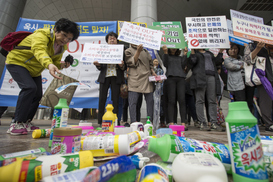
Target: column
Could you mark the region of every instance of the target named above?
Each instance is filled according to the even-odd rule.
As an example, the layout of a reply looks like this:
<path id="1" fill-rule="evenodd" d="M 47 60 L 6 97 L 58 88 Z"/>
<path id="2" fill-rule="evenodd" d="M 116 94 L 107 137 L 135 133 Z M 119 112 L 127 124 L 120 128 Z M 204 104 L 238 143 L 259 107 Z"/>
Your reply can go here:
<path id="1" fill-rule="evenodd" d="M 157 0 L 131 0 L 131 22 L 142 22 L 147 23 L 148 26 L 151 25 L 153 24 L 151 23 L 157 21 Z"/>
<path id="2" fill-rule="evenodd" d="M 0 0 L 0 41 L 10 32 L 11 32 L 15 31 L 20 17 L 22 16 L 26 2 L 28 0 Z M 4 65 L 5 60 L 4 56 L 0 55 L 0 73 L 2 76 L 2 72 L 5 64 Z"/>

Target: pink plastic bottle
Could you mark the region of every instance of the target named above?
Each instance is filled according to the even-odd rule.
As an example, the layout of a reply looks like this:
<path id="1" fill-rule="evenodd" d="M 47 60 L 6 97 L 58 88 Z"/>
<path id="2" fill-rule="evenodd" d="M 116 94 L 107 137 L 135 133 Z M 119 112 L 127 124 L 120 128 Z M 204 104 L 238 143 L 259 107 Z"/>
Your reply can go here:
<path id="1" fill-rule="evenodd" d="M 185 132 L 184 134 L 185 129 L 183 125 L 170 125 L 169 128 L 171 128 L 173 130 L 173 134 L 179 137 L 185 137 Z"/>

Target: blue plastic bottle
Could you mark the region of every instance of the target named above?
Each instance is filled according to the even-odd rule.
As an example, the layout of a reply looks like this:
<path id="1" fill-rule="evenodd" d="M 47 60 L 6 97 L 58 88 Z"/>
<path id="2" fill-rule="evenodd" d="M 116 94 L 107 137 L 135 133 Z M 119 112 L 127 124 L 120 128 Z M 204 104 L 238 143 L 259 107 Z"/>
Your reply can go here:
<path id="1" fill-rule="evenodd" d="M 226 120 L 227 135 L 228 139 L 230 152 L 233 180 L 235 182 L 268 182 L 268 176 L 264 161 L 263 160 L 263 153 L 259 129 L 257 124 L 257 120 L 251 113 L 248 107 L 246 102 L 230 102 L 229 105 L 229 109 L 228 114 L 225 120 Z"/>

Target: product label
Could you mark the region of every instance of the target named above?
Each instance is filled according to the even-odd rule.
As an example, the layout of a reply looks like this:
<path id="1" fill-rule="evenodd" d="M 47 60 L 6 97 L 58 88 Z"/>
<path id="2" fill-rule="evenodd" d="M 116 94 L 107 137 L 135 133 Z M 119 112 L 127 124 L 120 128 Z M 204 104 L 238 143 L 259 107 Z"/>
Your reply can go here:
<path id="1" fill-rule="evenodd" d="M 178 137 L 174 135 L 169 135 L 171 139 L 171 146 L 170 155 L 167 161 L 168 162 L 173 162 L 173 161 L 178 154 L 182 152 L 183 152 L 183 148 L 180 142 Z"/>
<path id="2" fill-rule="evenodd" d="M 268 179 L 268 176 L 263 159 L 263 155 L 262 146 L 259 134 L 259 130 L 258 125 L 250 126 L 241 124 L 239 125 L 233 125 L 226 125 L 230 129 L 228 133 L 230 136 L 231 145 L 233 153 L 232 153 L 234 160 L 234 164 L 235 173 L 248 178 L 264 180 L 262 179 Z"/>
<path id="3" fill-rule="evenodd" d="M 41 134 L 40 138 L 42 138 L 49 137 L 51 132 L 51 129 L 41 129 Z"/>
<path id="4" fill-rule="evenodd" d="M 81 136 L 67 136 L 59 137 L 53 136 L 52 142 L 51 153 L 54 154 L 62 154 L 78 152 L 80 151 L 80 146 Z"/>
<path id="5" fill-rule="evenodd" d="M 142 124 L 138 124 L 137 129 L 139 131 L 144 131 L 144 128 Z"/>
<path id="6" fill-rule="evenodd" d="M 99 181 L 107 181 L 113 177 L 114 175 L 127 172 L 133 170 L 137 171 L 136 170 L 135 167 L 131 160 L 126 156 L 120 156 L 102 165 L 98 168 L 89 173 L 83 181 L 90 181 L 94 182 Z M 131 176 L 128 176 L 124 175 L 124 178 L 128 178 L 128 181 L 133 181 L 131 180 Z"/>
<path id="7" fill-rule="evenodd" d="M 148 133 L 150 137 L 151 136 L 153 135 L 153 127 L 151 125 L 148 129 Z"/>
<path id="8" fill-rule="evenodd" d="M 184 152 L 193 152 L 204 153 L 212 155 L 220 160 L 222 163 L 231 164 L 231 161 L 229 151 L 227 147 L 223 144 L 210 142 L 200 141 L 193 139 L 181 137 L 179 137 L 179 139 L 182 145 Z"/>
<path id="9" fill-rule="evenodd" d="M 62 127 L 66 127 L 67 125 L 68 116 L 69 110 L 68 108 L 64 108 L 60 109 L 54 109 L 53 115 L 53 119 L 52 123 L 55 122 L 55 127 L 57 128 Z"/>
<path id="10" fill-rule="evenodd" d="M 110 132 L 110 128 L 112 124 L 112 120 L 103 120 L 102 123 L 102 131 L 105 132 Z"/>
<path id="11" fill-rule="evenodd" d="M 105 149 L 105 152 L 108 153 L 114 153 L 114 137 L 116 136 L 105 136 L 103 137 L 99 136 L 93 137 L 88 137 L 84 139 L 83 143 L 82 150 L 90 150 Z"/>
<path id="12" fill-rule="evenodd" d="M 152 180 L 150 179 L 156 179 L 153 181 L 157 181 L 155 180 L 162 182 L 168 182 L 168 175 L 164 169 L 157 165 L 147 165 L 141 170 L 139 175 L 138 182 L 147 182 Z"/>
<path id="13" fill-rule="evenodd" d="M 132 144 L 136 143 L 141 140 L 141 137 L 139 133 L 137 132 L 132 132 L 127 134 L 129 138 L 129 141 L 130 145 L 134 145 Z"/>

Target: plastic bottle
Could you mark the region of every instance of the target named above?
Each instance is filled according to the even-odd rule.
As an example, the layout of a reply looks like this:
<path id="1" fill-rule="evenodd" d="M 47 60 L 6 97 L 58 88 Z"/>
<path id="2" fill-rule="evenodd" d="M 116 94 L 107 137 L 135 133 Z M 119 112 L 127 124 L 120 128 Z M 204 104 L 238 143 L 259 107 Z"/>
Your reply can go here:
<path id="1" fill-rule="evenodd" d="M 42 155 L 47 155 L 47 153 L 45 149 L 43 148 L 38 148 L 36 149 L 23 151 L 12 153 L 0 155 L 0 167 L 3 166 L 10 164 L 16 161 L 18 157 L 23 158 L 32 157 L 36 157 Z"/>
<path id="2" fill-rule="evenodd" d="M 112 111 L 114 107 L 113 108 L 112 101 L 108 101 L 108 103 L 106 107 L 106 111 L 102 118 L 102 131 L 105 132 L 114 132 L 114 126 L 115 116 L 113 112 Z"/>
<path id="3" fill-rule="evenodd" d="M 92 171 L 98 167 L 93 166 L 91 167 L 89 167 L 73 171 L 65 173 L 52 176 L 48 176 L 44 178 L 43 178 L 42 182 L 55 182 L 59 181 L 66 182 L 64 181 L 77 182 L 81 182 L 85 177 L 88 174 Z"/>
<path id="4" fill-rule="evenodd" d="M 19 158 L 17 161 L 9 165 L 0 168 L 0 174 L 1 178 L 0 181 L 40 181 L 43 177 L 50 176 L 75 170 L 87 167 L 93 166 L 93 157 L 91 151 L 83 151 L 78 153 L 72 154 L 61 155 L 41 156 L 34 159 L 28 160 Z"/>
<path id="5" fill-rule="evenodd" d="M 174 158 L 180 153 L 183 152 L 183 149 L 179 140 L 178 137 L 177 137 L 173 135 L 164 135 L 163 137 L 159 138 L 150 138 L 149 141 L 148 150 L 158 154 L 164 162 L 173 162 Z"/>
<path id="6" fill-rule="evenodd" d="M 137 153 L 131 156 L 129 156 L 129 157 L 137 169 L 140 169 L 146 165 L 146 162 L 148 162 L 151 160 L 147 157 L 142 157 L 144 156 L 140 153 Z"/>
<path id="7" fill-rule="evenodd" d="M 133 122 L 130 126 L 132 129 L 132 131 L 142 131 L 143 133 L 144 130 L 143 123 L 139 122 Z"/>
<path id="8" fill-rule="evenodd" d="M 170 181 L 168 179 L 168 175 L 166 171 L 159 165 L 154 163 L 150 163 L 142 168 L 140 172 L 138 177 L 138 181 L 136 182 L 153 182 L 155 181 L 166 182 Z"/>
<path id="9" fill-rule="evenodd" d="M 143 131 L 134 131 L 132 132 L 127 134 L 129 138 L 129 140 L 130 146 L 142 140 L 145 136 Z"/>
<path id="10" fill-rule="evenodd" d="M 132 128 L 130 127 L 119 126 L 115 126 L 114 131 L 116 135 L 124 134 L 128 134 L 128 133 L 132 132 Z"/>
<path id="11" fill-rule="evenodd" d="M 114 126 L 118 126 L 118 119 L 117 114 L 113 114 L 115 115 L 115 119 Z"/>
<path id="12" fill-rule="evenodd" d="M 169 134 L 169 135 L 173 134 L 173 132 L 171 128 L 161 128 L 157 130 L 156 131 L 156 137 L 159 138 L 165 135 L 165 134 Z"/>
<path id="13" fill-rule="evenodd" d="M 51 129 L 35 129 L 32 133 L 32 137 L 33 139 L 42 138 L 49 138 L 50 137 Z"/>
<path id="14" fill-rule="evenodd" d="M 263 159 L 263 154 L 260 136 L 256 118 L 250 112 L 246 102 L 233 102 L 229 104 L 229 109 L 227 117 L 225 118 L 226 122 L 227 134 L 230 152 L 231 158 L 232 174 L 234 182 L 240 182 L 244 181 L 251 182 L 264 182 L 268 181 L 268 176 L 266 168 Z"/>
<path id="15" fill-rule="evenodd" d="M 180 153 L 174 160 L 172 164 L 172 171 L 173 177 L 176 182 L 228 182 L 227 174 L 223 165 L 218 159 L 208 154 L 188 152 L 189 153 Z M 192 173 L 194 170 L 194 176 Z"/>
<path id="16" fill-rule="evenodd" d="M 130 159 L 126 156 L 120 156 L 108 162 L 103 164 L 99 167 L 96 169 L 92 171 L 84 178 L 83 182 L 95 181 L 98 182 L 134 182 L 136 178 L 137 173 L 134 165 Z"/>
<path id="17" fill-rule="evenodd" d="M 81 150 L 88 150 L 92 151 L 94 157 L 102 156 L 107 156 L 120 155 L 128 155 L 130 152 L 130 145 L 128 135 L 117 135 L 113 136 L 99 136 L 87 137 L 83 140 L 81 140 Z"/>
<path id="18" fill-rule="evenodd" d="M 69 113 L 69 108 L 67 104 L 67 100 L 63 98 L 60 98 L 58 103 L 54 108 L 53 114 L 52 125 L 49 142 L 49 147 L 50 149 L 52 144 L 53 132 L 54 128 L 65 127 L 67 126 L 68 115 Z"/>
<path id="19" fill-rule="evenodd" d="M 152 125 L 150 120 L 150 116 L 147 116 L 147 121 L 145 125 L 144 126 L 144 133 L 145 137 L 150 136 L 154 135 L 153 134 L 153 125 Z"/>
<path id="20" fill-rule="evenodd" d="M 183 125 L 170 125 L 169 128 L 171 128 L 173 130 L 173 134 L 179 137 L 185 137 L 185 132 L 184 134 L 185 128 L 184 127 L 186 126 Z"/>

